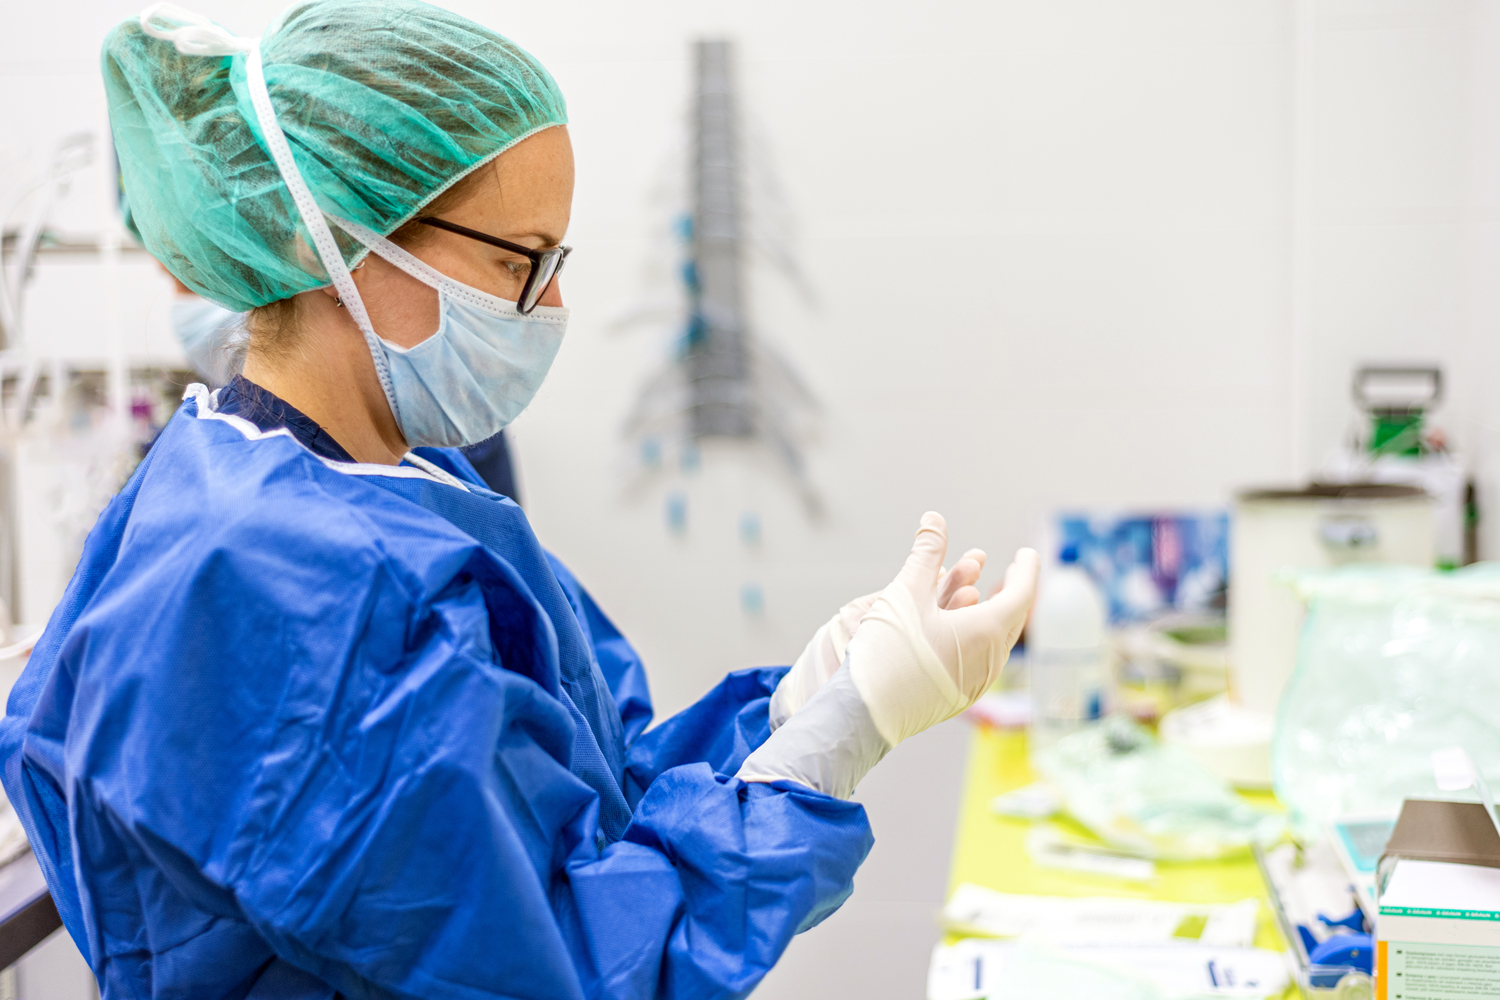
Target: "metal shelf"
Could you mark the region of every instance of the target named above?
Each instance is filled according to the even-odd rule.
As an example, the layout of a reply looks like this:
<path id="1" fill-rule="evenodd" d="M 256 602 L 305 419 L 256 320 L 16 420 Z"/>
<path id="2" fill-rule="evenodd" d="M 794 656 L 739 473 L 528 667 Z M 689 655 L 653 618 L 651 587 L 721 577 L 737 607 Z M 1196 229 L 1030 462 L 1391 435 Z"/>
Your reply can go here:
<path id="1" fill-rule="evenodd" d="M 53 933 L 62 923 L 47 886 L 38 862 L 31 851 L 27 851 L 0 868 L 0 968 L 9 967 Z"/>

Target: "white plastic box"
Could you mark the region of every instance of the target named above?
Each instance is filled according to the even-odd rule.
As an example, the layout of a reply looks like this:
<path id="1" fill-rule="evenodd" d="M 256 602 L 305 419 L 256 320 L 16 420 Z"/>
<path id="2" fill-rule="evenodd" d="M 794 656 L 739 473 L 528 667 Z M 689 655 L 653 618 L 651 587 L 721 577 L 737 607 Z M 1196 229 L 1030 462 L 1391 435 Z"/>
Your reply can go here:
<path id="1" fill-rule="evenodd" d="M 1500 997 L 1500 868 L 1399 858 L 1394 865 L 1381 895 L 1377 927 L 1376 964 L 1376 995 L 1379 1000 L 1459 1000 L 1463 998 Z"/>

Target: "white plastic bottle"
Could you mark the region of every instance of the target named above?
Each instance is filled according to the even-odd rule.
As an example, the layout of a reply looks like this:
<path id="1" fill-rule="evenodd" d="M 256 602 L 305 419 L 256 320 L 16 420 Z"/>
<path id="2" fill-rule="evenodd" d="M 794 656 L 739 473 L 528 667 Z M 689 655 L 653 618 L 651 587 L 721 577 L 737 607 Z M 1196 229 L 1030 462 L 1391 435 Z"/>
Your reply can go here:
<path id="1" fill-rule="evenodd" d="M 1029 742 L 1032 753 L 1104 716 L 1110 696 L 1108 651 L 1106 633 L 1107 614 L 1103 597 L 1087 572 L 1078 565 L 1078 551 L 1070 545 L 1062 550 L 1057 565 L 1044 569 L 1027 633 L 1026 651 L 1032 698 L 1032 721 Z"/>

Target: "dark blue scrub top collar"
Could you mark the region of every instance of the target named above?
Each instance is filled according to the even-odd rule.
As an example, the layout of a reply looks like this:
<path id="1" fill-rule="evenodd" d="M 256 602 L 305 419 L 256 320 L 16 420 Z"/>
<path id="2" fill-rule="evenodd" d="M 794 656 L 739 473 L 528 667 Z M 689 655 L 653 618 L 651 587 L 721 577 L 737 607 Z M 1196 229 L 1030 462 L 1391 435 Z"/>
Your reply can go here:
<path id="1" fill-rule="evenodd" d="M 300 442 L 316 454 L 334 461 L 355 462 L 353 458 L 331 435 L 312 419 L 273 393 L 248 380 L 242 375 L 236 375 L 230 383 L 217 391 L 217 411 L 246 419 L 265 432 L 284 427 Z"/>

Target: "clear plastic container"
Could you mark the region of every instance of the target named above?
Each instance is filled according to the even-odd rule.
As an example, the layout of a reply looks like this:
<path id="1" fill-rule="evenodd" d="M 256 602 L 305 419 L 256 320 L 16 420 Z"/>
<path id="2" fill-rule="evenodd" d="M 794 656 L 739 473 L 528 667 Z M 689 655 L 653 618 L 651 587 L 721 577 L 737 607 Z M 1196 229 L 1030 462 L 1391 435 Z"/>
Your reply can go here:
<path id="1" fill-rule="evenodd" d="M 1395 816 L 1405 798 L 1429 796 L 1434 790 L 1430 754 L 1435 750 L 1461 744 L 1485 767 L 1490 781 L 1500 781 L 1500 660 L 1500 566 L 1481 564 L 1449 574 L 1404 567 L 1368 565 L 1301 574 L 1293 583 L 1309 604 L 1295 671 L 1279 706 L 1272 750 L 1272 767 L 1276 791 L 1302 836 L 1314 837 L 1340 815 Z"/>
<path id="2" fill-rule="evenodd" d="M 1092 578 L 1077 563 L 1078 551 L 1070 545 L 1062 551 L 1059 564 L 1043 571 L 1037 598 L 1028 627 L 1026 652 L 1033 706 L 1029 748 L 1034 752 L 1043 750 L 1105 715 L 1110 698 L 1110 670 L 1106 631 L 1107 618 L 1104 600 Z"/>

